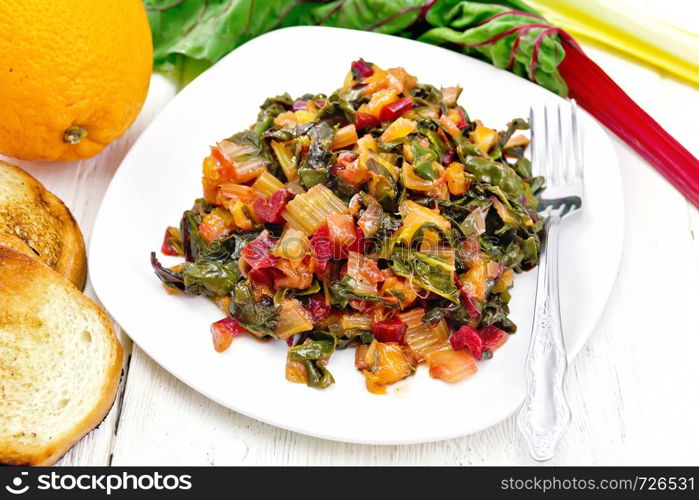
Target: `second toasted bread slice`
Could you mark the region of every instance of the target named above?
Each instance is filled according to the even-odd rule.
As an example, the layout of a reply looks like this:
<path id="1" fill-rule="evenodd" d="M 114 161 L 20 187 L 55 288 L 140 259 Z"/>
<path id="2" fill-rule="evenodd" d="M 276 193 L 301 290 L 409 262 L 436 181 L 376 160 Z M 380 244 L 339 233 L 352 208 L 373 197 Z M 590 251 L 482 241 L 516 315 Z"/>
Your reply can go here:
<path id="1" fill-rule="evenodd" d="M 32 250 L 34 254 L 46 264 L 68 279 L 80 289 L 84 287 L 86 276 L 86 258 L 83 237 L 77 224 L 69 210 L 60 199 L 50 192 L 32 176 L 18 167 L 0 161 L 0 232 L 19 239 Z"/>
<path id="2" fill-rule="evenodd" d="M 0 464 L 21 465 L 46 465 L 54 463 L 81 438 L 103 420 L 113 403 L 120 378 L 122 362 L 122 348 L 105 313 L 96 304 L 81 293 L 67 280 L 38 260 L 5 246 L 0 246 Z"/>

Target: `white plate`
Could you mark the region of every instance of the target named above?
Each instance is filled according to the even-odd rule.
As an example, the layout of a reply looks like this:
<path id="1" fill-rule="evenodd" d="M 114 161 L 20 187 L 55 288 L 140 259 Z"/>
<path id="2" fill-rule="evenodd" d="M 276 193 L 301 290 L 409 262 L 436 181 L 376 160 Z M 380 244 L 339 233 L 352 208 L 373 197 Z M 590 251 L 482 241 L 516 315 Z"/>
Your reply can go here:
<path id="1" fill-rule="evenodd" d="M 118 170 L 103 201 L 93 233 L 89 263 L 92 282 L 102 302 L 131 338 L 151 357 L 185 383 L 223 405 L 270 424 L 322 438 L 361 443 L 388 444 L 424 442 L 461 436 L 489 427 L 515 412 L 525 395 L 524 366 L 531 323 L 536 277 L 533 271 L 518 277 L 512 295 L 512 317 L 520 329 L 491 360 L 479 363 L 479 371 L 469 379 L 452 385 L 430 378 L 425 368 L 381 397 L 365 390 L 363 376 L 353 366 L 353 349 L 334 354 L 330 366 L 337 383 L 325 392 L 285 381 L 285 344 L 240 337 L 225 354 L 214 352 L 208 326 L 223 315 L 206 299 L 167 295 L 149 265 L 149 251 L 158 250 L 166 225 L 177 225 L 182 214 L 201 193 L 201 164 L 210 144 L 249 126 L 265 98 L 288 91 L 292 96 L 320 92 L 329 93 L 341 85 L 351 61 L 361 56 L 383 67 L 403 66 L 420 80 L 438 86 L 463 85 L 460 102 L 471 116 L 501 129 L 512 117 L 527 117 L 530 104 L 559 101 L 557 96 L 519 77 L 451 51 L 397 37 L 331 28 L 301 27 L 280 30 L 258 37 L 231 53 L 178 94 L 136 142 Z M 580 350 L 600 316 L 614 281 L 622 249 L 623 219 L 622 188 L 616 157 L 607 134 L 585 113 L 586 196 L 583 213 L 563 226 L 560 259 L 563 321 L 570 358 Z M 173 265 L 176 260 L 163 258 L 164 264 Z"/>

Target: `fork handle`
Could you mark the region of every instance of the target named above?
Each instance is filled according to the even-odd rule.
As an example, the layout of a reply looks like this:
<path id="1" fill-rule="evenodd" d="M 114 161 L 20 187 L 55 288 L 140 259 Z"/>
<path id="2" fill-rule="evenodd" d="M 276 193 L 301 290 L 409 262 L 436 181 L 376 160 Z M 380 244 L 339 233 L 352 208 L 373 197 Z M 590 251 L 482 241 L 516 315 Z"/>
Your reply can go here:
<path id="1" fill-rule="evenodd" d="M 529 350 L 525 367 L 528 386 L 525 401 L 519 412 L 517 423 L 528 444 L 531 457 L 538 461 L 548 460 L 554 456 L 556 446 L 570 424 L 571 412 L 565 396 L 563 384 L 567 368 L 567 360 L 561 326 L 558 274 L 558 239 L 561 217 L 551 214 L 545 221 L 545 231 L 546 237 L 540 257 L 534 318 Z"/>

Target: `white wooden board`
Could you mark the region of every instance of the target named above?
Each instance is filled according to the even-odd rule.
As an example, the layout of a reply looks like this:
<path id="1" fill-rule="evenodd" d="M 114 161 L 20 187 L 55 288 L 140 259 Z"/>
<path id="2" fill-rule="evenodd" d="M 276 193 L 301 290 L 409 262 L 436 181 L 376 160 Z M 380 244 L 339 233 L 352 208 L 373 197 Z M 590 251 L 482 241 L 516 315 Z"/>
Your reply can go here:
<path id="1" fill-rule="evenodd" d="M 589 341 L 570 368 L 566 385 L 573 412 L 573 422 L 552 464 L 656 464 L 699 464 L 699 430 L 695 422 L 699 401 L 696 383 L 699 378 L 699 325 L 695 315 L 699 304 L 699 212 L 624 144 L 614 138 L 624 180 L 626 211 L 625 246 L 617 282 L 605 311 Z M 62 465 L 464 465 L 498 465 L 533 464 L 511 418 L 492 428 L 464 438 L 428 444 L 405 446 L 367 446 L 331 442 L 299 435 L 260 423 L 215 404 L 169 375 L 120 333 L 126 348 L 124 390 L 102 426 L 87 436 L 61 461 Z M 148 100 L 134 128 L 94 159 L 74 163 L 52 164 L 18 162 L 67 203 L 89 241 L 96 211 L 113 173 L 137 136 L 175 92 L 162 77 L 154 77 Z M 589 54 L 640 104 L 697 156 L 699 151 L 699 92 L 695 88 L 650 68 L 586 44 Z M 699 7 L 694 0 L 649 0 L 641 3 L 652 11 L 699 33 Z"/>

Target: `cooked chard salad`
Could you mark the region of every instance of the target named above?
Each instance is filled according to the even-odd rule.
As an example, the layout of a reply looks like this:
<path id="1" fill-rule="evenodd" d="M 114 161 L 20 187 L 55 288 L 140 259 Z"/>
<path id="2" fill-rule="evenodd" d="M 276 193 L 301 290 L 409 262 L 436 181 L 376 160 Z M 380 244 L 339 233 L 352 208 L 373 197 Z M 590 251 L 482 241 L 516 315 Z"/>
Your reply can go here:
<path id="1" fill-rule="evenodd" d="M 183 216 L 178 228 L 168 227 L 161 249 L 163 254 L 184 256 L 183 264 L 167 269 L 151 254 L 153 269 L 170 292 L 209 297 L 227 316 L 211 326 L 215 350 L 226 351 L 236 336 L 244 334 L 287 342 L 286 379 L 321 389 L 335 383 L 327 364 L 335 350 L 355 347 L 355 366 L 363 373 L 369 392 L 386 393 L 386 387 L 413 374 L 420 363 L 427 364 L 431 377 L 454 383 L 476 372 L 478 361 L 489 359 L 517 328 L 507 316 L 514 275 L 537 265 L 543 221 L 537 217 L 537 193 L 545 181 L 533 175 L 524 153 L 529 140 L 516 132 L 529 128 L 525 120 L 515 119 L 499 132 L 471 119 L 458 103 L 461 87 L 438 88 L 419 82 L 403 68 L 382 69 L 361 59 L 353 62 L 341 88 L 328 96 L 307 94 L 295 100 L 286 94 L 266 99 L 253 126 L 218 143 L 203 161 L 203 195 Z"/>

